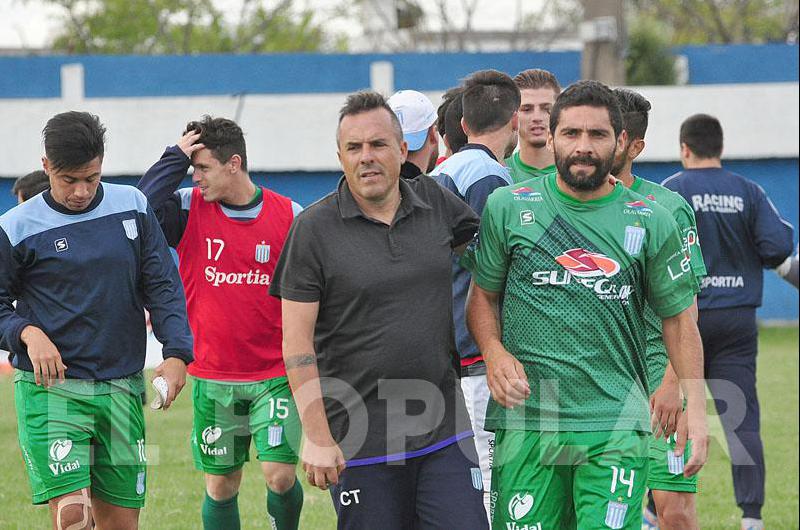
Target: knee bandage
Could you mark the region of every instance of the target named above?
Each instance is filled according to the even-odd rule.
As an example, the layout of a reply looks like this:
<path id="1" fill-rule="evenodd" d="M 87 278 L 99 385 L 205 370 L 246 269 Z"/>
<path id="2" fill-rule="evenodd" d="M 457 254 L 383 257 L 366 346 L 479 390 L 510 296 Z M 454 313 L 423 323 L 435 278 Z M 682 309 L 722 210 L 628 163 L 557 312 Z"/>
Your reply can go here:
<path id="1" fill-rule="evenodd" d="M 58 501 L 56 508 L 56 530 L 81 530 L 87 527 L 90 521 L 91 499 L 88 493 L 88 488 L 83 488 L 78 493 L 63 498 Z M 71 524 L 68 526 L 63 526 L 61 518 L 63 509 L 69 506 L 75 505 L 81 506 L 82 518 L 79 522 Z"/>

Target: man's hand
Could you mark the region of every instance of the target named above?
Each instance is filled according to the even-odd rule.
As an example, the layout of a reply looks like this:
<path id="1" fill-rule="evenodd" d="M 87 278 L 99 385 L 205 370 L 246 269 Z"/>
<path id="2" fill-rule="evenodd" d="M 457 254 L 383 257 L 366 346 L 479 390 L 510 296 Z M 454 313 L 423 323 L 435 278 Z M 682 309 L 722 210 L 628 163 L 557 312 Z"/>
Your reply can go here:
<path id="1" fill-rule="evenodd" d="M 162 376 L 167 381 L 168 387 L 168 394 L 162 408 L 166 410 L 171 404 L 185 385 L 186 379 L 186 364 L 180 359 L 172 357 L 164 360 L 155 370 L 155 377 Z"/>
<path id="2" fill-rule="evenodd" d="M 662 435 L 667 438 L 676 432 L 678 422 L 682 414 L 683 406 L 679 383 L 674 379 L 665 377 L 661 385 L 653 394 L 650 399 L 651 415 L 651 429 L 656 439 L 660 438 Z"/>
<path id="3" fill-rule="evenodd" d="M 52 386 L 56 377 L 58 378 L 58 382 L 63 383 L 65 378 L 64 372 L 67 368 L 62 361 L 60 354 L 57 348 L 41 329 L 32 325 L 28 325 L 22 331 L 20 338 L 27 348 L 27 352 L 32 364 L 36 384 L 46 387 Z"/>
<path id="4" fill-rule="evenodd" d="M 308 483 L 325 491 L 330 485 L 338 483 L 340 474 L 345 468 L 345 460 L 342 452 L 337 444 L 331 439 L 323 445 L 318 445 L 306 439 L 304 441 L 301 456 Z"/>
<path id="5" fill-rule="evenodd" d="M 686 449 L 687 439 L 691 441 L 691 457 L 684 467 L 684 476 L 688 478 L 698 473 L 705 463 L 707 459 L 708 451 L 708 432 L 705 411 L 703 410 L 691 415 L 687 409 L 687 413 L 683 414 L 679 420 L 676 435 L 675 455 L 679 456 L 683 455 Z"/>
<path id="6" fill-rule="evenodd" d="M 487 382 L 493 398 L 503 407 L 512 408 L 523 403 L 529 397 L 531 392 L 529 383 L 522 364 L 508 352 L 504 350 L 484 356 L 487 370 Z"/>
<path id="7" fill-rule="evenodd" d="M 191 160 L 193 153 L 205 147 L 203 143 L 196 143 L 200 136 L 199 132 L 192 130 L 183 135 L 178 141 L 177 145 L 186 156 Z"/>

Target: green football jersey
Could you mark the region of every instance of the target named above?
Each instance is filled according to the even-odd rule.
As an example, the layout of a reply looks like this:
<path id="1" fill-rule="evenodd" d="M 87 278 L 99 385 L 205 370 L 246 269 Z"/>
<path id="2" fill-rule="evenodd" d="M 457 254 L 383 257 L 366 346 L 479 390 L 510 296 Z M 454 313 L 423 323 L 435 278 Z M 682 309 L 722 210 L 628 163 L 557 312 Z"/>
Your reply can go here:
<path id="1" fill-rule="evenodd" d="M 667 210 L 618 184 L 610 194 L 594 201 L 580 202 L 557 189 L 556 175 L 494 190 L 486 203 L 479 233 L 461 260 L 479 286 L 493 292 L 503 292 L 502 341 L 506 348 L 523 364 L 533 392 L 524 407 L 508 410 L 491 401 L 487 410 L 486 425 L 488 430 L 509 429 L 580 431 L 632 430 L 650 432 L 644 310 L 648 303 L 661 318 L 675 315 L 692 305 L 696 283 L 683 251 L 678 226 Z"/>
<path id="2" fill-rule="evenodd" d="M 519 151 L 516 151 L 504 161 L 507 167 L 515 184 L 534 178 L 543 177 L 557 173 L 555 165 L 550 165 L 544 168 L 537 168 L 524 163 L 520 157 Z"/>
<path id="3" fill-rule="evenodd" d="M 691 269 L 697 282 L 695 294 L 699 292 L 699 282 L 706 275 L 706 271 L 698 238 L 694 211 L 682 196 L 656 183 L 634 176 L 634 182 L 629 189 L 668 209 L 676 221 L 681 233 L 684 250 L 689 253 Z M 649 389 L 652 394 L 660 385 L 664 375 L 668 359 L 662 336 L 662 321 L 649 306 L 645 314 L 647 322 L 647 358 Z"/>

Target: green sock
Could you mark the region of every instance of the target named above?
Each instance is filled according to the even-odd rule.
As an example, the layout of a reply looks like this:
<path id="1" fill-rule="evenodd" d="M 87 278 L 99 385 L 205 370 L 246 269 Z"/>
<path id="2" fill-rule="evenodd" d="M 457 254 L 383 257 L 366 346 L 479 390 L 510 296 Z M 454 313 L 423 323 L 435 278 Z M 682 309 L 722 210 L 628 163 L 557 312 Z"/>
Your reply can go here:
<path id="1" fill-rule="evenodd" d="M 279 530 L 298 530 L 300 515 L 303 503 L 303 490 L 298 480 L 295 480 L 294 486 L 282 494 L 278 494 L 267 488 L 267 512 L 269 517 L 273 523 L 273 527 Z"/>
<path id="2" fill-rule="evenodd" d="M 204 530 L 240 530 L 240 520 L 238 506 L 238 494 L 229 499 L 221 501 L 217 501 L 213 499 L 206 493 L 202 508 L 202 518 Z"/>

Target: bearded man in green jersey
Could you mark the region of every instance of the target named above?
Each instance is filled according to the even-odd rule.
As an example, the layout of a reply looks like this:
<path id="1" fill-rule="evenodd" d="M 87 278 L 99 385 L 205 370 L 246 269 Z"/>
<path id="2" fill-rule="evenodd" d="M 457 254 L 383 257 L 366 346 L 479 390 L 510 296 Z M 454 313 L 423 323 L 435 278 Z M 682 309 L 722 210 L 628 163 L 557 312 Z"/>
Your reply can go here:
<path id="1" fill-rule="evenodd" d="M 505 162 L 515 183 L 519 183 L 531 178 L 542 177 L 556 172 L 553 154 L 546 146 L 548 134 L 550 112 L 557 96 L 561 91 L 561 87 L 557 79 L 551 72 L 540 69 L 527 69 L 514 76 L 514 81 L 521 93 L 521 102 L 518 113 L 519 123 L 519 149 L 506 159 Z"/>
<path id="2" fill-rule="evenodd" d="M 641 503 L 647 482 L 650 435 L 649 386 L 647 375 L 645 309 L 649 306 L 661 319 L 667 352 L 687 397 L 686 413 L 677 429 L 676 456 L 683 454 L 688 436 L 694 449 L 683 470 L 687 477 L 697 473 L 706 460 L 708 440 L 700 338 L 692 310 L 696 284 L 677 225 L 668 211 L 609 179 L 616 149 L 621 151 L 626 141 L 620 109 L 612 91 L 600 82 L 584 81 L 571 86 L 558 97 L 551 112 L 549 145 L 554 150 L 557 174 L 496 190 L 486 202 L 479 235 L 462 261 L 473 273 L 472 293 L 467 306 L 468 325 L 486 359 L 488 383 L 493 397 L 486 412 L 486 429 L 496 431 L 495 468 L 492 484 L 493 527 L 514 530 L 547 528 L 640 529 Z"/>
<path id="3" fill-rule="evenodd" d="M 694 530 L 698 528 L 695 498 L 697 490 L 697 477 L 684 477 L 683 472 L 685 458 L 674 454 L 675 440 L 674 435 L 683 407 L 677 375 L 668 361 L 662 337 L 661 320 L 649 307 L 646 311 L 647 327 L 647 364 L 654 437 L 651 441 L 649 462 L 648 488 L 652 491 L 658 518 L 658 527 L 662 530 Z M 628 89 L 615 89 L 614 93 L 621 108 L 627 139 L 623 149 L 617 153 L 612 172 L 623 185 L 667 209 L 675 219 L 681 232 L 684 249 L 689 253 L 691 269 L 699 283 L 706 272 L 697 236 L 697 228 L 693 210 L 680 195 L 660 185 L 641 178 L 632 173 L 632 163 L 644 149 L 650 103 L 642 95 Z M 697 311 L 696 300 L 691 310 Z"/>

